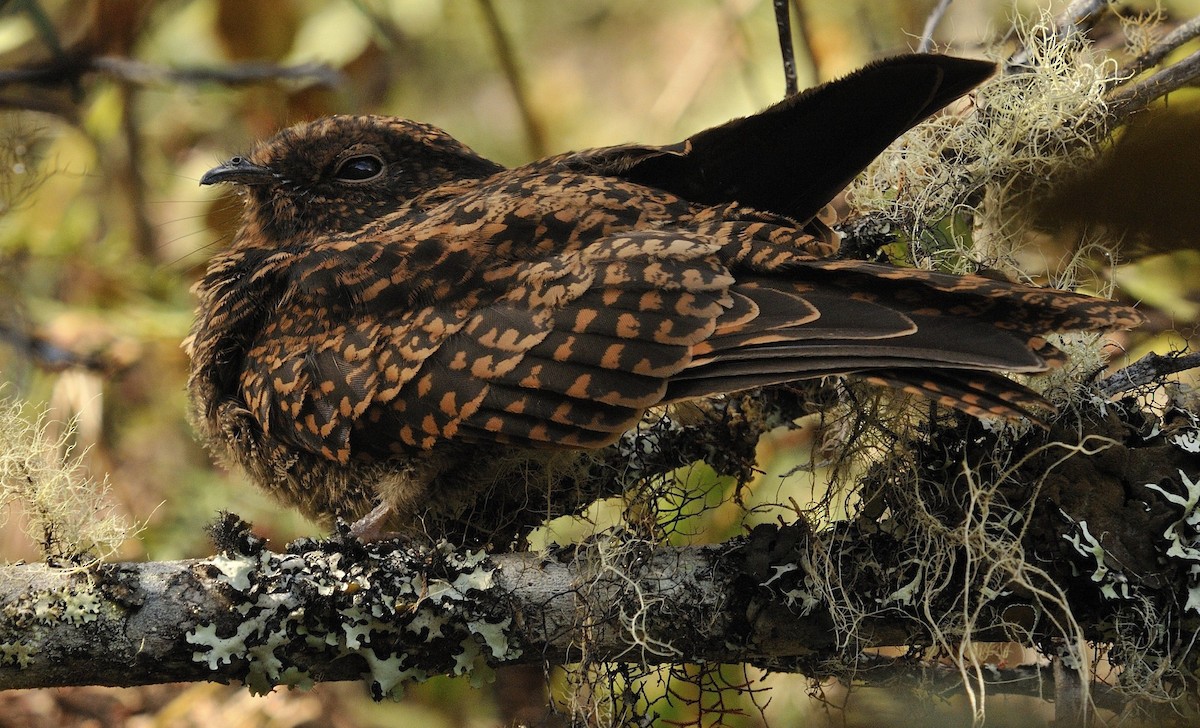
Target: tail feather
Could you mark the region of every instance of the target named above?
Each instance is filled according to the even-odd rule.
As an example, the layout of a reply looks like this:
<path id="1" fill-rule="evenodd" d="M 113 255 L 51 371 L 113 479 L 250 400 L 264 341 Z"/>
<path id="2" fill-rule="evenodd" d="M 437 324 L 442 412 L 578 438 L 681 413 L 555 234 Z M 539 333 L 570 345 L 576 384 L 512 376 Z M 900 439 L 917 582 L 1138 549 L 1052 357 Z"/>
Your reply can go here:
<path id="1" fill-rule="evenodd" d="M 955 370 L 901 371 L 873 374 L 863 378 L 868 382 L 922 396 L 940 405 L 956 409 L 974 417 L 1027 418 L 1040 426 L 1046 426 L 1045 419 L 1037 410 L 1052 414 L 1056 408 L 1032 390 L 998 373 Z"/>

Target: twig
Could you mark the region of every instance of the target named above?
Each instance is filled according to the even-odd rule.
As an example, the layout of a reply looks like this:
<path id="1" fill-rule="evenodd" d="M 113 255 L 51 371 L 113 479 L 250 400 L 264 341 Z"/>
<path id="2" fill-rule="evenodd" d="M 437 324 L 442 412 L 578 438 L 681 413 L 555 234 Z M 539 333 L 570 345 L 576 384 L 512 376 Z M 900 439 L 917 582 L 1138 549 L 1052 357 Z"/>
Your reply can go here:
<path id="1" fill-rule="evenodd" d="M 1158 382 L 1169 375 L 1200 367 L 1200 353 L 1161 355 L 1151 352 L 1132 364 L 1123 368 L 1105 379 L 1096 384 L 1102 396 L 1109 398 L 1136 388 Z"/>
<path id="2" fill-rule="evenodd" d="M 1122 70 L 1121 77 L 1129 79 L 1160 63 L 1166 56 L 1184 44 L 1200 36 L 1200 15 L 1177 27 L 1144 53 L 1133 60 Z"/>
<path id="3" fill-rule="evenodd" d="M 111 374 L 114 367 L 101 356 L 76 352 L 57 345 L 40 336 L 26 333 L 8 325 L 0 324 L 0 342 L 8 343 L 44 371 L 59 372 L 71 369 L 81 369 L 94 372 Z"/>
<path id="4" fill-rule="evenodd" d="M 1121 123 L 1133 113 L 1176 90 L 1194 83 L 1200 78 L 1200 50 L 1186 58 L 1159 71 L 1147 78 L 1124 89 L 1110 99 L 1109 112 L 1113 123 Z"/>
<path id="5" fill-rule="evenodd" d="M 512 45 L 501 23 L 492 0 L 477 0 L 479 6 L 484 15 L 486 26 L 492 38 L 502 70 L 511 90 L 523 123 L 527 142 L 532 156 L 541 157 L 546 155 L 546 142 L 544 128 L 534 111 L 530 102 L 523 73 L 517 63 Z"/>
<path id="6" fill-rule="evenodd" d="M 922 53 L 927 53 L 932 49 L 934 32 L 942 20 L 953 0 L 939 0 L 938 4 L 929 15 L 924 26 L 921 39 L 916 50 Z"/>
<path id="7" fill-rule="evenodd" d="M 92 58 L 92 69 L 131 83 L 142 85 L 164 85 L 176 83 L 195 84 L 213 82 L 234 86 L 288 80 L 309 81 L 321 86 L 339 86 L 345 79 L 341 73 L 326 64 L 311 62 L 286 67 L 268 63 L 250 62 L 217 67 L 201 67 L 170 69 L 158 67 L 133 59 L 110 56 Z"/>
<path id="8" fill-rule="evenodd" d="M 143 157 L 143 145 L 138 121 L 137 90 L 133 84 L 123 83 L 118 86 L 118 95 L 121 106 L 121 135 L 124 141 L 125 151 L 117 165 L 116 174 L 120 183 L 125 187 L 125 198 L 130 216 L 133 247 L 144 260 L 153 260 L 156 253 L 153 230 L 146 211 L 146 182 L 141 161 Z"/>
<path id="9" fill-rule="evenodd" d="M 788 0 L 774 0 L 773 4 L 775 14 L 785 79 L 785 96 L 791 96 L 798 93 L 798 83 L 794 48 Z"/>
<path id="10" fill-rule="evenodd" d="M 1057 36 L 1064 37 L 1071 34 L 1085 31 L 1091 27 L 1115 4 L 1115 0 L 1075 0 L 1061 13 L 1057 27 Z"/>

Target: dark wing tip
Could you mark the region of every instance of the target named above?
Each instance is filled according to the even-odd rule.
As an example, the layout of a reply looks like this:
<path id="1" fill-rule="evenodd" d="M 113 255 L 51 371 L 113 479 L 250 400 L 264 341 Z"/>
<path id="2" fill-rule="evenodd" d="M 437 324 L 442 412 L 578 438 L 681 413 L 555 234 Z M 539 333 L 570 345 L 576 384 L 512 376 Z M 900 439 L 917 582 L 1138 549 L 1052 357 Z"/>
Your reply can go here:
<path id="1" fill-rule="evenodd" d="M 897 137 L 992 75 L 997 67 L 991 62 L 929 54 L 914 54 L 879 60 L 847 76 L 794 95 L 761 112 L 694 134 L 684 143 L 652 151 L 637 149 L 636 159 L 614 171 L 627 179 L 672 192 L 696 203 L 713 204 L 733 202 L 805 221 L 811 218 Z"/>

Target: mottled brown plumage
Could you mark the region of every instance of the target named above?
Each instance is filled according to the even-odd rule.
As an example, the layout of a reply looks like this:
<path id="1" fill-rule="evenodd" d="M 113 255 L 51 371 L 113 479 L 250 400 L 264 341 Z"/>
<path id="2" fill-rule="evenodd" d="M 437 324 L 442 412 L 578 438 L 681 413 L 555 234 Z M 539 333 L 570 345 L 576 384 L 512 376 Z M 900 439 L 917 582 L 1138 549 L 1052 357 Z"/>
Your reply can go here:
<path id="1" fill-rule="evenodd" d="M 895 137 L 990 75 L 990 64 L 935 56 L 899 57 L 668 147 L 628 145 L 563 154 L 510 170 L 485 160 L 435 127 L 392 117 L 333 117 L 294 127 L 208 173 L 201 183 L 234 182 L 246 191 L 245 223 L 228 251 L 216 257 L 197 288 L 201 305 L 187 349 L 192 361 L 190 388 L 202 435 L 274 493 L 312 516 L 359 517 L 381 498 L 405 519 L 420 511 L 432 475 L 476 448 L 501 443 L 530 448 L 594 448 L 610 443 L 656 405 L 806 378 L 848 373 L 912 391 L 972 414 L 1011 417 L 1043 404 L 1035 394 L 995 372 L 1040 372 L 1063 357 L 1042 338 L 1045 332 L 1133 327 L 1141 317 L 1128 307 L 1071 293 L 834 258 L 830 246 L 806 232 L 803 224 Z"/>

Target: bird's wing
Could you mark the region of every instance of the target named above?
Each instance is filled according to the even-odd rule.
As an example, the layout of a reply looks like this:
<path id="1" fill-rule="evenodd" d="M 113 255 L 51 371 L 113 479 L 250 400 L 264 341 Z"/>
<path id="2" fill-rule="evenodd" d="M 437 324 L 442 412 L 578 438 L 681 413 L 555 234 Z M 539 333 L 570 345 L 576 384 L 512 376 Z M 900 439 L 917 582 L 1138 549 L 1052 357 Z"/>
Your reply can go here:
<path id="1" fill-rule="evenodd" d="M 751 236 L 644 230 L 608 236 L 581 248 L 529 260 L 495 261 L 483 277 L 492 279 L 494 295 L 455 296 L 456 304 L 384 311 L 360 306 L 341 324 L 337 312 L 305 300 L 285 301 L 248 357 L 242 395 L 265 429 L 294 445 L 344 463 L 358 450 L 374 456 L 432 447 L 443 441 L 584 447 L 606 445 L 638 421 L 646 409 L 661 403 L 832 374 L 852 374 L 915 392 L 975 415 L 1015 416 L 1043 403 L 1038 396 L 995 371 L 1041 371 L 1062 357 L 1042 336 L 1063 329 L 1106 329 L 1138 322 L 1137 313 L 1114 303 L 1058 291 L 1035 289 L 978 277 L 958 277 L 862 262 L 822 260 Z M 275 423 L 295 423 L 278 433 Z"/>
<path id="2" fill-rule="evenodd" d="M 282 304 L 256 344 L 247 351 L 241 383 L 242 398 L 265 431 L 283 441 L 340 463 L 349 461 L 354 431 L 380 421 L 379 401 L 389 401 L 418 375 L 427 360 L 444 342 L 468 323 L 465 311 L 429 305 L 382 321 L 365 316 L 338 322 L 337 311 L 324 311 L 298 296 Z"/>
<path id="3" fill-rule="evenodd" d="M 1062 356 L 1042 335 L 1053 330 L 1110 328 L 1136 322 L 1136 314 L 1117 304 L 1059 291 L 1047 291 L 976 277 L 958 277 L 852 261 L 825 261 L 753 238 L 734 253 L 712 241 L 739 240 L 738 235 L 640 231 L 615 236 L 537 265 L 556 273 L 541 280 L 526 277 L 520 298 L 500 301 L 476 311 L 470 323 L 441 347 L 422 369 L 433 391 L 442 393 L 457 388 L 455 374 L 477 359 L 485 363 L 469 370 L 474 380 L 487 383 L 473 390 L 469 406 L 450 410 L 423 403 L 422 415 L 438 425 L 429 434 L 467 441 L 586 447 L 607 444 L 637 421 L 646 408 L 663 403 L 828 375 L 852 374 L 917 393 L 975 415 L 1017 416 L 1046 403 L 1036 394 L 996 372 L 1037 372 L 1059 362 Z M 549 311 L 532 320 L 522 304 L 550 295 Z M 507 341 L 500 367 L 493 349 Z M 764 233 L 768 227 L 753 222 L 745 227 Z"/>
<path id="4" fill-rule="evenodd" d="M 761 112 L 698 133 L 678 144 L 659 148 L 634 146 L 593 151 L 591 161 L 603 172 L 641 184 L 669 191 L 695 203 L 712 204 L 734 201 L 755 209 L 786 215 L 802 222 L 811 218 L 897 137 L 991 76 L 996 66 L 988 62 L 937 55 L 915 54 L 881 60 L 843 78 L 794 95 Z M 576 165 L 588 159 L 576 158 Z"/>
<path id="5" fill-rule="evenodd" d="M 638 420 L 646 409 L 662 401 L 669 380 L 691 363 L 691 349 L 712 334 L 717 321 L 731 306 L 728 290 L 734 281 L 717 257 L 719 246 L 700 235 L 641 231 L 607 238 L 584 248 L 533 262 L 514 263 L 502 276 L 512 283 L 502 297 L 475 310 L 466 325 L 425 361 L 416 379 L 392 403 L 405 421 L 427 422 L 428 445 L 441 438 L 470 442 L 507 442 L 531 445 L 593 447 L 609 443 Z"/>
<path id="6" fill-rule="evenodd" d="M 448 302 L 410 310 L 407 306 L 373 306 L 389 296 L 336 295 L 330 287 L 333 280 L 362 279 L 364 291 L 377 279 L 345 269 L 329 276 L 328 259 L 317 257 L 292 267 L 301 285 L 294 285 L 246 355 L 241 385 L 243 398 L 265 431 L 297 447 L 345 463 L 359 450 L 378 457 L 394 449 L 427 449 L 444 440 L 588 447 L 611 442 L 663 397 L 669 378 L 689 364 L 691 347 L 707 338 L 727 305 L 732 278 L 717 259 L 718 245 L 699 235 L 638 233 L 604 239 L 583 249 L 495 266 L 486 275 L 496 280 L 497 295 L 463 306 L 471 297 L 460 291 Z M 379 263 L 373 254 L 345 250 L 370 264 Z M 341 265 L 354 268 L 354 262 L 343 255 Z"/>
<path id="7" fill-rule="evenodd" d="M 742 322 L 719 323 L 713 336 L 695 348 L 692 365 L 671 381 L 666 397 L 668 401 L 828 374 L 858 374 L 873 382 L 910 391 L 975 415 L 1026 416 L 1030 408 L 1047 406 L 1039 396 L 997 372 L 1037 372 L 1061 364 L 1065 356 L 1045 339 L 1047 333 L 1076 330 L 1101 331 L 1135 326 L 1143 320 L 1138 311 L 1118 303 L 1054 289 L 1033 288 L 977 276 L 958 276 L 850 260 L 827 260 L 789 254 L 778 246 L 750 239 L 732 255 L 732 268 L 739 281 L 732 294 L 750 296 L 762 313 Z M 778 325 L 771 319 L 797 307 L 796 299 L 820 312 L 818 319 L 798 325 Z"/>

